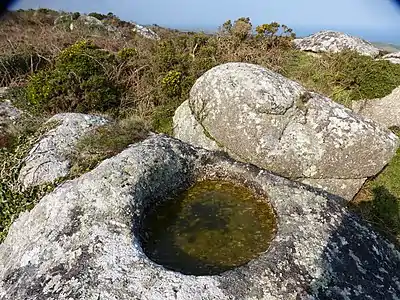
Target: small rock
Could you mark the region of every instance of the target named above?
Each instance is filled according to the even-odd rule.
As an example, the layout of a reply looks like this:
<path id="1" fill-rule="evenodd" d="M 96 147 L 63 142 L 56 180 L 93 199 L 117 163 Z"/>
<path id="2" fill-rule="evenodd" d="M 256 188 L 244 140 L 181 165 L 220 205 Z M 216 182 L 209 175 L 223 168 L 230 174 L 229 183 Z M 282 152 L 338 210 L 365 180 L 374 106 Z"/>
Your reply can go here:
<path id="1" fill-rule="evenodd" d="M 24 160 L 25 164 L 21 169 L 19 176 L 19 181 L 24 188 L 40 185 L 41 184 L 53 182 L 59 178 L 68 176 L 70 168 L 70 163 L 68 156 L 72 151 L 78 141 L 83 135 L 100 126 L 105 125 L 108 121 L 104 117 L 74 113 L 62 113 L 54 116 L 47 121 L 47 123 L 55 121 L 62 122 L 56 128 L 52 129 L 44 135 L 41 139 L 32 149 Z"/>
<path id="2" fill-rule="evenodd" d="M 372 56 L 373 58 L 379 55 L 380 51 L 377 47 L 374 46 L 370 43 L 360 38 L 356 37 L 340 32 L 329 30 L 324 30 L 326 31 L 321 31 L 307 37 L 293 40 L 296 47 L 297 48 L 304 51 L 321 52 L 331 52 L 336 53 L 347 49 L 355 51 L 362 55 Z"/>
<path id="3" fill-rule="evenodd" d="M 356 101 L 352 101 L 352 107 L 353 111 L 357 113 L 373 120 L 379 123 L 388 128 L 394 126 L 400 127 L 400 87 L 398 87 L 392 91 L 391 94 L 379 99 L 368 99 Z"/>
<path id="4" fill-rule="evenodd" d="M 3 100 L 3 102 L 0 98 L 0 126 L 15 122 L 17 120 L 21 117 L 22 113 L 23 112 L 13 106 L 9 100 Z"/>

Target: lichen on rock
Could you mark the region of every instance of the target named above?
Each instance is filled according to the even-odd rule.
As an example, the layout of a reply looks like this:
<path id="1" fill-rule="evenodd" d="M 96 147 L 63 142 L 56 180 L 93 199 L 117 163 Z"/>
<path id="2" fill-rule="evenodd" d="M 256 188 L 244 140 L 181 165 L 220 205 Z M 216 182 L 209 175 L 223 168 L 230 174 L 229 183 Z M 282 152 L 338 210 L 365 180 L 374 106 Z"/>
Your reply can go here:
<path id="1" fill-rule="evenodd" d="M 398 140 L 393 133 L 377 124 L 354 113 L 350 110 L 322 95 L 308 91 L 299 84 L 260 66 L 244 63 L 228 63 L 213 68 L 200 77 L 191 89 L 189 101 L 183 103 L 174 116 L 174 136 L 180 139 L 208 149 L 225 151 L 235 158 L 274 172 L 283 176 L 298 180 L 308 180 L 332 193 L 351 199 L 357 192 L 366 178 L 376 175 L 392 158 L 397 148 Z"/>
<path id="2" fill-rule="evenodd" d="M 128 148 L 116 156 L 103 162 L 94 170 L 76 179 L 65 182 L 41 200 L 32 210 L 21 215 L 13 224 L 6 239 L 0 246 L 0 299 L 105 299 L 183 299 L 341 299 L 345 290 L 348 299 L 397 299 L 400 295 L 398 271 L 400 267 L 400 253 L 362 220 L 346 210 L 341 199 L 329 194 L 322 194 L 308 186 L 293 182 L 251 165 L 240 163 L 220 154 L 191 146 L 175 139 L 161 135 L 155 135 Z M 173 192 L 185 190 L 195 181 L 216 178 L 239 182 L 267 196 L 277 215 L 278 230 L 268 250 L 245 265 L 218 275 L 208 276 L 193 276 L 171 271 L 151 261 L 144 253 L 140 243 L 141 221 L 145 208 L 154 205 L 155 199 L 164 199 Z"/>
<path id="3" fill-rule="evenodd" d="M 21 169 L 19 175 L 19 181 L 24 188 L 40 185 L 44 183 L 50 183 L 68 175 L 71 167 L 70 163 L 69 154 L 73 151 L 74 147 L 80 138 L 85 134 L 98 127 L 106 124 L 109 121 L 104 117 L 74 113 L 66 113 L 56 115 L 50 118 L 46 123 L 56 123 L 55 127 L 47 132 L 31 150 L 28 155 L 24 160 L 24 165 Z"/>
<path id="4" fill-rule="evenodd" d="M 331 30 L 323 30 L 311 35 L 304 38 L 295 39 L 294 43 L 297 48 L 304 51 L 309 51 L 317 53 L 320 52 L 332 52 L 334 53 L 346 50 L 352 50 L 357 52 L 362 55 L 370 56 L 374 58 L 378 56 L 380 52 L 378 48 L 374 46 L 370 43 L 360 38 L 349 35 L 344 33 Z"/>

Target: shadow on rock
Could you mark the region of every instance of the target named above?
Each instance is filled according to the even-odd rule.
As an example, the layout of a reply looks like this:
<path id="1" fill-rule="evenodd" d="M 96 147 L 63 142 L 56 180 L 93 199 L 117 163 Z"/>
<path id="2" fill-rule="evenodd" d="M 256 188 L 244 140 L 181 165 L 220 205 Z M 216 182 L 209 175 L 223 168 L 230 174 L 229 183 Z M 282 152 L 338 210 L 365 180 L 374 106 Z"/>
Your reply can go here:
<path id="1" fill-rule="evenodd" d="M 322 254 L 324 270 L 317 280 L 312 280 L 307 292 L 319 299 L 397 299 L 400 295 L 400 254 L 394 245 L 389 242 L 380 234 L 374 232 L 374 228 L 357 215 L 347 212 L 342 220 L 336 231 L 332 233 Z M 398 199 L 383 187 L 379 187 L 374 190 L 374 200 L 369 203 L 363 203 L 371 213 L 371 217 L 380 223 L 385 223 L 387 227 L 395 229 L 398 234 L 400 228 L 399 207 Z"/>
<path id="2" fill-rule="evenodd" d="M 383 186 L 379 186 L 372 189 L 373 196 L 372 201 L 363 201 L 353 205 L 356 211 L 360 213 L 365 218 L 375 225 L 379 231 L 380 231 L 399 246 L 400 244 L 398 239 L 400 236 L 400 199 L 391 193 L 388 189 Z"/>

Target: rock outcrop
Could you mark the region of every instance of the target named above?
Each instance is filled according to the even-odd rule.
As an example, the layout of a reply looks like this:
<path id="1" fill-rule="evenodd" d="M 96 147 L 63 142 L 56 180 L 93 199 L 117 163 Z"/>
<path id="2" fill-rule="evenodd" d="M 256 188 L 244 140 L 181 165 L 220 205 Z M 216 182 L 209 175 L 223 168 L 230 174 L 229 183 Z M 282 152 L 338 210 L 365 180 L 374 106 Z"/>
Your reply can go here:
<path id="1" fill-rule="evenodd" d="M 190 93 L 190 99 L 177 110 L 174 117 L 174 134 L 179 139 L 207 149 L 226 151 L 235 159 L 251 163 L 286 177 L 311 184 L 348 199 L 355 195 L 367 177 L 376 175 L 392 158 L 397 148 L 398 138 L 388 130 L 319 94 L 309 92 L 299 84 L 271 71 L 256 65 L 241 63 L 229 63 L 212 68 L 196 81 Z"/>
<path id="2" fill-rule="evenodd" d="M 133 23 L 134 26 L 133 31 L 134 32 L 142 36 L 143 37 L 154 40 L 159 40 L 160 38 L 157 33 L 156 33 L 152 30 L 151 29 L 138 24 Z"/>
<path id="3" fill-rule="evenodd" d="M 5 95 L 7 90 L 7 88 L 0 88 L 0 128 L 10 123 L 14 122 L 20 118 L 22 114 L 22 111 L 13 106 L 10 100 L 6 99 Z"/>
<path id="4" fill-rule="evenodd" d="M 394 52 L 396 53 L 391 53 L 387 54 L 382 57 L 383 60 L 387 60 L 391 62 L 392 63 L 396 64 L 400 64 L 400 52 Z"/>
<path id="5" fill-rule="evenodd" d="M 79 139 L 85 134 L 94 129 L 107 123 L 108 122 L 105 118 L 98 116 L 75 113 L 64 113 L 53 116 L 46 123 L 59 122 L 60 124 L 48 131 L 32 149 L 24 160 L 24 166 L 20 169 L 19 181 L 24 188 L 40 185 L 40 184 L 53 182 L 59 178 L 68 176 L 70 168 L 70 162 L 68 156 L 72 151 Z"/>
<path id="6" fill-rule="evenodd" d="M 380 51 L 377 47 L 374 46 L 370 43 L 360 38 L 356 37 L 340 32 L 329 30 L 325 30 L 316 33 L 307 37 L 294 40 L 294 43 L 297 48 L 304 51 L 319 52 L 331 52 L 336 53 L 347 49 L 355 51 L 362 55 L 372 56 L 373 58 L 379 55 Z"/>
<path id="7" fill-rule="evenodd" d="M 368 225 L 345 209 L 340 198 L 319 193 L 307 186 L 284 179 L 254 166 L 237 162 L 221 154 L 194 147 L 175 139 L 160 135 L 153 135 L 149 139 L 128 148 L 116 156 L 101 163 L 96 169 L 62 185 L 46 196 L 29 212 L 23 213 L 13 224 L 6 239 L 0 246 L 0 300 L 29 299 L 56 299 L 60 300 L 97 299 L 107 300 L 150 299 L 180 300 L 227 299 L 356 299 L 398 299 L 400 295 L 400 253 Z M 215 276 L 192 276 L 172 271 L 150 261 L 142 251 L 140 242 L 142 214 L 145 208 L 157 201 L 164 201 L 170 193 L 186 189 L 191 183 L 206 178 L 221 178 L 240 182 L 260 191 L 267 196 L 278 217 L 278 231 L 268 250 L 247 264 Z"/>
<path id="8" fill-rule="evenodd" d="M 93 32 L 103 34 L 107 34 L 115 37 L 116 38 L 122 38 L 122 33 L 115 27 L 105 23 L 98 19 L 92 16 L 87 15 L 83 15 L 79 16 L 75 21 L 72 15 L 68 15 L 62 15 L 57 18 L 54 23 L 55 26 L 61 28 L 72 31 L 79 29 L 84 29 L 89 30 Z"/>
<path id="9" fill-rule="evenodd" d="M 379 99 L 368 99 L 356 101 L 353 101 L 352 106 L 353 111 L 364 116 L 369 118 L 379 123 L 388 128 L 395 126 L 400 127 L 400 87 L 395 88 L 391 94 Z"/>
<path id="10" fill-rule="evenodd" d="M 80 15 L 75 21 L 70 13 L 66 15 L 62 15 L 57 18 L 54 23 L 55 26 L 61 28 L 72 31 L 78 29 L 87 29 L 101 33 L 106 33 L 106 34 L 115 36 L 117 38 L 121 38 L 124 34 L 116 27 L 108 24 L 100 20 L 95 17 L 87 15 Z M 158 34 L 149 28 L 135 23 L 130 23 L 133 32 L 145 38 L 155 40 L 159 40 L 160 38 Z"/>
<path id="11" fill-rule="evenodd" d="M 105 28 L 105 26 L 102 21 L 92 16 L 86 15 L 82 15 L 78 17 L 77 22 L 81 23 L 86 26 L 90 26 L 94 27 Z"/>

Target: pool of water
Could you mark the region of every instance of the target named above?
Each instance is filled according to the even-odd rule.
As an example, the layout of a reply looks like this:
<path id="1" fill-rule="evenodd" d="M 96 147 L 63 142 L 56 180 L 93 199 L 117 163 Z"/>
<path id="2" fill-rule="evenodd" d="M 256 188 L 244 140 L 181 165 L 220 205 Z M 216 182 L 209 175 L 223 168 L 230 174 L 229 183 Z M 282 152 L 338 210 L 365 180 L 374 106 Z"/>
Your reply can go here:
<path id="1" fill-rule="evenodd" d="M 276 230 L 276 222 L 275 215 L 271 207 L 265 199 L 255 194 L 248 188 L 230 182 L 209 180 L 198 182 L 179 196 L 168 199 L 146 211 L 141 230 L 142 244 L 145 253 L 151 260 L 169 269 L 186 274 L 199 275 L 207 275 L 218 274 L 244 264 L 267 250 Z"/>

